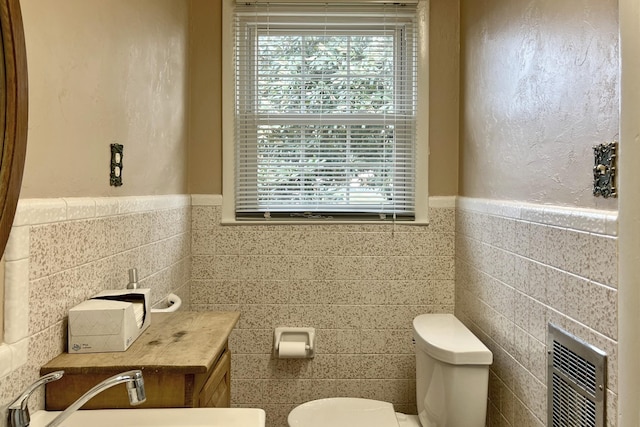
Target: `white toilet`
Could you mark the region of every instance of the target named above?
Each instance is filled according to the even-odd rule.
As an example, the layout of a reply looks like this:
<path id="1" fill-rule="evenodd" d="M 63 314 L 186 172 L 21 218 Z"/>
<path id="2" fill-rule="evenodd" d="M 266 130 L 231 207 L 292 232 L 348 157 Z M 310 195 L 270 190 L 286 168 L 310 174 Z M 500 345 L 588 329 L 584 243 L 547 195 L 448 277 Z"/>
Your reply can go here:
<path id="1" fill-rule="evenodd" d="M 487 407 L 488 369 L 492 361 L 492 352 L 456 318 L 449 314 L 424 314 L 416 317 L 413 322 L 416 358 L 416 391 L 418 416 L 396 413 L 391 403 L 359 398 L 332 398 L 310 401 L 296 407 L 288 415 L 288 427 L 484 427 Z"/>

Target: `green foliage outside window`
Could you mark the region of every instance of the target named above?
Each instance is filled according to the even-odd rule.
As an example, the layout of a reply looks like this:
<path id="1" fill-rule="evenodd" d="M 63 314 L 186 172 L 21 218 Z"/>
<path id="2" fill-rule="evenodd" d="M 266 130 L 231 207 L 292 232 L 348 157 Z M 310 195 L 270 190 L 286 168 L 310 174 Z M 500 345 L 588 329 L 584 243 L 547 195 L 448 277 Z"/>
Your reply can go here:
<path id="1" fill-rule="evenodd" d="M 398 124 L 385 119 L 387 114 L 395 113 L 394 34 L 382 35 L 259 35 L 257 44 L 256 99 L 255 112 L 261 120 L 257 130 L 258 134 L 257 182 L 259 199 L 273 208 L 280 202 L 284 205 L 308 205 L 311 201 L 325 205 L 385 203 L 393 198 L 393 170 L 397 160 L 394 140 Z M 346 115 L 358 116 L 357 124 L 342 122 Z M 303 118 L 302 123 L 291 123 L 292 120 Z M 323 125 L 316 121 L 321 116 Z"/>

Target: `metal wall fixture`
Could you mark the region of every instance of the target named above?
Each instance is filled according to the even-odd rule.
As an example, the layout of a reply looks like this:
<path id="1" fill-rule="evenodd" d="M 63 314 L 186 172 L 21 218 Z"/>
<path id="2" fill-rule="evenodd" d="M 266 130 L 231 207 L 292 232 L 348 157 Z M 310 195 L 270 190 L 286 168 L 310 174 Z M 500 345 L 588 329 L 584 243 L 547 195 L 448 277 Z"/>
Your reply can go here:
<path id="1" fill-rule="evenodd" d="M 601 196 L 605 198 L 613 197 L 617 197 L 617 191 L 615 187 L 617 148 L 617 141 L 597 145 L 593 147 L 594 153 L 594 166 L 593 171 L 594 181 L 593 196 Z"/>
<path id="2" fill-rule="evenodd" d="M 110 175 L 110 186 L 122 186 L 122 174 L 123 162 L 122 160 L 123 156 L 123 145 L 119 144 L 110 144 L 111 152 Z"/>

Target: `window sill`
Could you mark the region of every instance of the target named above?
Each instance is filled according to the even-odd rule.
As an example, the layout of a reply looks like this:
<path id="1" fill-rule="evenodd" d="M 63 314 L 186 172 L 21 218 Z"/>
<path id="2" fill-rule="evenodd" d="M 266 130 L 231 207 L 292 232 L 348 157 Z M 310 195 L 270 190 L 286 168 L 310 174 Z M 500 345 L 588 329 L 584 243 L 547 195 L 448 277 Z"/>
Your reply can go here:
<path id="1" fill-rule="evenodd" d="M 285 225 L 289 226 L 294 225 L 300 226 L 315 225 L 357 225 L 386 226 L 400 225 L 403 226 L 429 226 L 429 220 L 403 221 L 376 221 L 356 220 L 352 221 L 342 220 L 254 220 L 237 220 L 234 218 L 223 218 L 221 221 L 221 225 L 228 226 L 241 226 L 245 225 L 256 226 L 262 225 L 271 226 L 276 226 Z"/>

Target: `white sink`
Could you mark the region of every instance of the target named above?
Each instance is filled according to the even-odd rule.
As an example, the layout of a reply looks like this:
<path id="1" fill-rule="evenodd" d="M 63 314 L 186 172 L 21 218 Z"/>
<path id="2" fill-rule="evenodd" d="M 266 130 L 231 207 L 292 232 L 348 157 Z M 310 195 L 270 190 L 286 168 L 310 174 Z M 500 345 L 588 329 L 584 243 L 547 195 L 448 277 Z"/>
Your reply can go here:
<path id="1" fill-rule="evenodd" d="M 122 427 L 265 427 L 265 411 L 257 408 L 168 408 L 166 409 L 124 409 L 102 410 L 80 410 L 71 415 L 60 427 L 111 427 L 115 426 Z M 31 427 L 44 427 L 61 412 L 51 411 L 37 411 L 31 415 Z"/>

